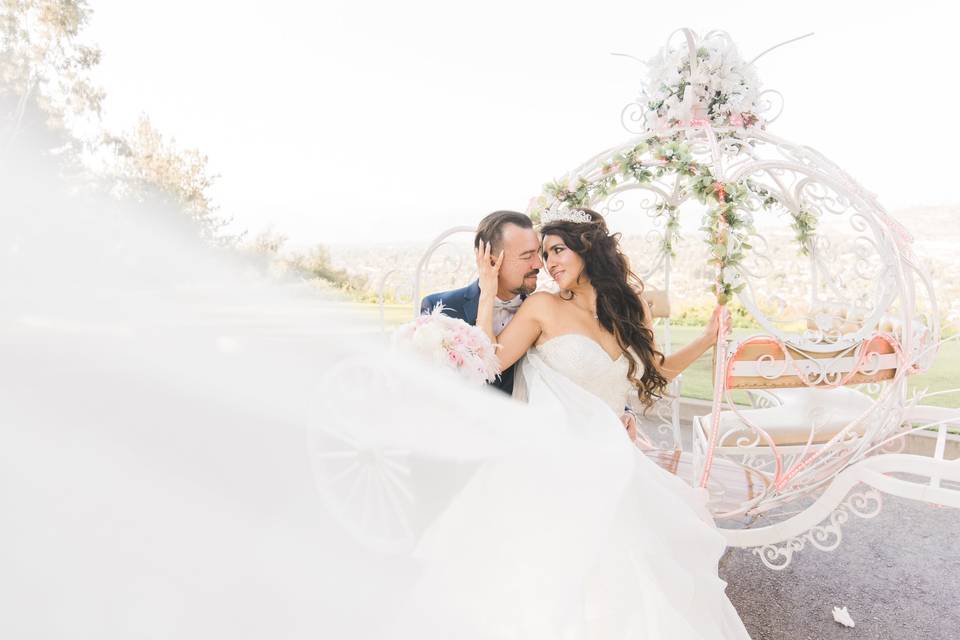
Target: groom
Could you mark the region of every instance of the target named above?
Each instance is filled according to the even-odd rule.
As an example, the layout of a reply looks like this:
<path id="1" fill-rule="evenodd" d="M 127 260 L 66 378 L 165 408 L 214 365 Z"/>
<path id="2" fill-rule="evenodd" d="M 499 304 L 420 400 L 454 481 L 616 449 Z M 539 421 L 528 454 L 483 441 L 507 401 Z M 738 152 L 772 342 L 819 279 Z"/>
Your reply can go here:
<path id="1" fill-rule="evenodd" d="M 493 255 L 498 255 L 502 249 L 504 256 L 498 279 L 498 286 L 494 310 L 494 332 L 498 335 L 510 321 L 525 298 L 536 289 L 538 272 L 543 265 L 540 255 L 540 243 L 531 219 L 524 214 L 511 211 L 497 211 L 484 217 L 478 225 L 474 242 L 475 249 L 482 241 L 491 245 Z M 460 289 L 433 294 L 425 297 L 421 303 L 421 314 L 431 312 L 438 303 L 442 303 L 447 315 L 462 319 L 472 326 L 476 324 L 480 292 L 479 281 L 475 281 L 469 285 Z M 512 394 L 514 377 L 514 367 L 509 367 L 492 385 L 508 394 Z"/>

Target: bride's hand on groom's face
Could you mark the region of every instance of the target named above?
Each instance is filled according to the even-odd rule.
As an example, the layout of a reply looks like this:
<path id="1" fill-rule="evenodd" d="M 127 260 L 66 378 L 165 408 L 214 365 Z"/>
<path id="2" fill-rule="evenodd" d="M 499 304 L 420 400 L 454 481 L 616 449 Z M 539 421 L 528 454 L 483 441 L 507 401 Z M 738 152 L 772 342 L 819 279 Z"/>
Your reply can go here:
<path id="1" fill-rule="evenodd" d="M 480 287 L 482 292 L 487 292 L 496 293 L 498 286 L 498 279 L 499 271 L 503 261 L 504 256 L 504 252 L 501 250 L 495 259 L 491 253 L 491 246 L 482 240 L 476 250 L 476 259 L 477 269 Z"/>

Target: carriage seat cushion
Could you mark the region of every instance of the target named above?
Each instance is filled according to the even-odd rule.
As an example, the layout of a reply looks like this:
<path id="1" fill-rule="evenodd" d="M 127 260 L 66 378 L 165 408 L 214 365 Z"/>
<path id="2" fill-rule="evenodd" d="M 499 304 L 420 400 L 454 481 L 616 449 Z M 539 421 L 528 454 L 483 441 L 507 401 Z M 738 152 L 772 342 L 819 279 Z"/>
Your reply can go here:
<path id="1" fill-rule="evenodd" d="M 642 294 L 642 298 L 646 301 L 650 309 L 653 318 L 670 318 L 671 309 L 669 297 L 667 291 L 649 288 L 645 288 Z"/>
<path id="2" fill-rule="evenodd" d="M 758 409 L 745 409 L 738 412 L 749 422 L 766 431 L 778 446 L 795 445 L 804 445 L 809 437 L 811 426 L 816 423 L 817 429 L 812 443 L 825 443 L 851 422 L 861 416 L 873 406 L 874 401 L 864 393 L 850 387 L 825 388 L 819 387 L 793 391 L 781 406 Z M 727 410 L 720 413 L 720 436 L 734 429 L 739 432 L 728 436 L 717 446 L 735 446 L 736 438 L 753 433 L 735 412 Z M 709 436 L 711 425 L 710 414 L 699 418 L 698 422 L 705 436 Z M 852 428 L 855 433 L 862 434 L 866 421 Z"/>

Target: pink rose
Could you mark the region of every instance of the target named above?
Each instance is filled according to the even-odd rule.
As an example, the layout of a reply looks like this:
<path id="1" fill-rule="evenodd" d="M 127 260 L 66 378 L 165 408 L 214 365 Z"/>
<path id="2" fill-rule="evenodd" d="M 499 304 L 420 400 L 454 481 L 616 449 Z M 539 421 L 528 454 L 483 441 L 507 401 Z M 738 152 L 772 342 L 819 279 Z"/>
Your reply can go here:
<path id="1" fill-rule="evenodd" d="M 453 350 L 449 350 L 447 353 L 449 362 L 454 365 L 458 367 L 462 366 L 464 362 L 463 356 L 457 351 Z"/>

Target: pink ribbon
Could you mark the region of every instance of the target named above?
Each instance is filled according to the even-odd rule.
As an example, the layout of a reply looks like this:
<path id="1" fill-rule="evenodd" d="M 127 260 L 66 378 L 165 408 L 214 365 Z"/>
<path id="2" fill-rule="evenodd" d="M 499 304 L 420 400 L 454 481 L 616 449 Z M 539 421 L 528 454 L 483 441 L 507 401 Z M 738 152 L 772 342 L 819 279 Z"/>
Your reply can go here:
<path id="1" fill-rule="evenodd" d="M 718 333 L 716 345 L 716 357 L 711 415 L 711 431 L 709 444 L 703 472 L 700 483 L 701 487 L 706 488 L 712 466 L 719 433 L 720 409 L 721 401 L 725 386 L 726 352 L 726 340 L 725 336 L 728 328 L 728 316 L 724 305 L 717 305 L 720 309 Z"/>

